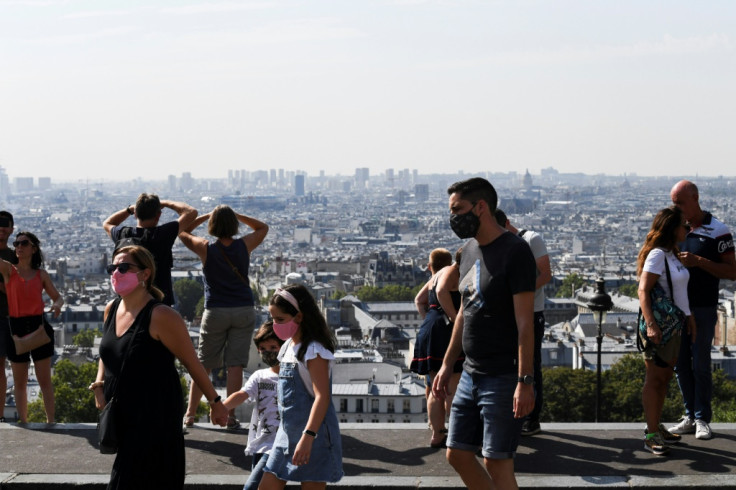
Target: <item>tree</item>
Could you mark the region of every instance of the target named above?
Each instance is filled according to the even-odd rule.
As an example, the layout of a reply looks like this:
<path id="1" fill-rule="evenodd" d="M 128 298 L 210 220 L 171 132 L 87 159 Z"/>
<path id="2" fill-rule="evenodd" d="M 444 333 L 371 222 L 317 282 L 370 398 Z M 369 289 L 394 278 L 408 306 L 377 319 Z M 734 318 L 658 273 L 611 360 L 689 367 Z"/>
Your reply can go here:
<path id="1" fill-rule="evenodd" d="M 619 293 L 626 296 L 634 298 L 638 298 L 638 283 L 633 283 L 631 284 L 624 284 L 618 288 Z"/>
<path id="2" fill-rule="evenodd" d="M 559 289 L 557 290 L 556 297 L 561 298 L 568 298 L 573 296 L 574 290 L 581 288 L 584 285 L 585 281 L 582 276 L 576 273 L 572 273 L 563 279 L 562 283 Z"/>
<path id="3" fill-rule="evenodd" d="M 203 295 L 197 303 L 195 310 L 195 317 L 200 318 L 203 316 L 204 310 L 204 297 Z"/>
<path id="4" fill-rule="evenodd" d="M 177 299 L 177 307 L 180 314 L 186 319 L 191 320 L 194 318 L 197 303 L 204 295 L 203 287 L 199 282 L 189 279 L 181 279 L 173 282 L 173 289 Z"/>
<path id="5" fill-rule="evenodd" d="M 60 360 L 54 367 L 54 373 L 52 377 L 52 381 L 55 397 L 55 405 L 56 421 L 61 423 L 82 422 L 96 422 L 98 417 L 98 411 L 95 406 L 94 395 L 87 387 L 95 380 L 97 374 L 98 366 L 95 362 L 84 363 L 78 366 L 68 360 Z M 33 422 L 45 422 L 45 415 L 42 398 L 29 404 L 29 414 L 28 421 Z"/>
<path id="6" fill-rule="evenodd" d="M 72 343 L 81 347 L 88 347 L 90 348 L 94 346 L 94 341 L 96 337 L 100 337 L 103 335 L 99 330 L 86 328 L 73 337 Z"/>

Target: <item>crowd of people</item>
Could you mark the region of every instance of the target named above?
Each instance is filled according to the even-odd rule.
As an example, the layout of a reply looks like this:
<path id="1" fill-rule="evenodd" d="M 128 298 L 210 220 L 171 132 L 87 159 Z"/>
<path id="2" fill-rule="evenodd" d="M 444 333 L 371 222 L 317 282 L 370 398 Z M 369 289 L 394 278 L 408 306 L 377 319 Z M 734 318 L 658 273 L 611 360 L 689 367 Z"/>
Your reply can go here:
<path id="1" fill-rule="evenodd" d="M 267 236 L 269 225 L 221 205 L 202 215 L 185 203 L 163 200 L 152 194 L 141 194 L 136 203 L 109 216 L 102 225 L 114 243 L 113 260 L 106 268 L 117 297 L 106 306 L 97 377 L 89 387 L 100 410 L 114 397 L 122 408 L 119 423 L 124 435 L 115 459 L 108 488 L 183 488 L 185 467 L 182 425 L 192 427 L 202 395 L 206 396 L 213 424 L 236 429 L 235 406 L 247 401 L 255 404 L 245 453 L 252 456 L 252 472 L 244 488 L 283 489 L 288 481 L 301 482 L 302 488 L 321 488 L 343 477 L 341 436 L 331 394 L 336 339 L 308 288 L 297 284 L 277 289 L 267 304 L 271 320 L 255 330 L 255 301 L 248 277 L 251 254 Z M 513 462 L 521 436 L 541 432 L 540 415 L 543 404 L 541 345 L 544 332 L 544 285 L 551 280 L 550 259 L 542 237 L 533 231 L 515 228 L 498 205 L 496 189 L 484 178 L 471 178 L 448 187 L 451 230 L 465 243 L 453 256 L 446 248 L 431 251 L 427 268 L 432 275 L 414 300 L 424 320 L 418 333 L 410 369 L 425 377 L 431 448 L 445 448 L 448 461 L 469 488 L 517 488 Z M 700 208 L 698 189 L 691 181 L 680 181 L 671 190 L 672 205 L 657 212 L 637 259 L 642 325 L 639 335 L 646 371 L 642 400 L 646 423 L 643 447 L 659 456 L 688 433 L 710 439 L 712 383 L 710 349 L 716 329 L 719 279 L 736 279 L 736 260 L 732 235 L 727 226 Z M 11 362 L 18 423 L 27 423 L 27 381 L 31 358 L 41 390 L 47 423 L 54 424 L 54 393 L 50 377 L 55 335 L 45 316 L 44 292 L 51 302 L 48 312 L 58 317 L 64 302 L 44 268 L 40 241 L 31 231 L 18 231 L 11 247 L 7 247 L 15 226 L 12 214 L 0 210 L 0 393 L 6 392 L 5 359 Z M 205 292 L 199 351 L 195 351 L 182 317 L 175 310 L 171 279 L 172 247 L 177 237 L 202 260 Z M 660 420 L 668 383 L 675 374 L 684 399 L 685 416 L 669 430 Z M 660 288 L 682 314 L 682 320 L 665 328 L 652 300 Z M 266 366 L 242 383 L 251 340 Z M 227 399 L 218 395 L 209 378 L 210 370 L 224 365 L 227 369 Z M 177 358 L 192 377 L 187 409 L 175 365 Z M 179 219 L 159 225 L 162 208 L 175 210 Z M 210 240 L 192 233 L 205 222 Z M 123 225 L 133 215 L 137 226 Z M 250 229 L 239 237 L 240 224 Z"/>

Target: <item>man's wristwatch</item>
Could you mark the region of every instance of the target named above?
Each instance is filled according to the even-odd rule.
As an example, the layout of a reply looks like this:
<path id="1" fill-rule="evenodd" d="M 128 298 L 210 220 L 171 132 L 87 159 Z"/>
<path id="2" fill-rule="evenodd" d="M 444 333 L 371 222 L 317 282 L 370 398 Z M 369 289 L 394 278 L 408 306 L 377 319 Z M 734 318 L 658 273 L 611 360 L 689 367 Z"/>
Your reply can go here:
<path id="1" fill-rule="evenodd" d="M 533 385 L 534 383 L 534 379 L 532 375 L 522 375 L 524 376 L 519 376 L 517 380 L 519 383 L 523 383 L 527 385 Z"/>

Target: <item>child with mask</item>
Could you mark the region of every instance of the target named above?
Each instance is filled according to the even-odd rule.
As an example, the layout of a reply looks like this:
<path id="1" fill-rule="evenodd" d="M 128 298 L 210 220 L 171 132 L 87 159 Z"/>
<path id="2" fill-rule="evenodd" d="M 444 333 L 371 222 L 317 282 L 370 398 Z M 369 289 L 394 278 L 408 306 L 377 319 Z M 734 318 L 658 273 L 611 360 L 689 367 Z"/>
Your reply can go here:
<path id="1" fill-rule="evenodd" d="M 279 372 L 278 354 L 284 341 L 277 337 L 273 329 L 273 323 L 270 319 L 262 325 L 254 336 L 253 340 L 262 360 L 268 367 L 254 372 L 244 384 L 242 388 L 229 396 L 223 403 L 229 411 L 246 401 L 256 404 L 252 413 L 251 422 L 245 454 L 252 456 L 252 467 L 250 476 L 244 486 L 244 490 L 255 490 L 259 486 L 270 451 L 272 447 L 280 422 L 277 400 L 277 392 Z"/>

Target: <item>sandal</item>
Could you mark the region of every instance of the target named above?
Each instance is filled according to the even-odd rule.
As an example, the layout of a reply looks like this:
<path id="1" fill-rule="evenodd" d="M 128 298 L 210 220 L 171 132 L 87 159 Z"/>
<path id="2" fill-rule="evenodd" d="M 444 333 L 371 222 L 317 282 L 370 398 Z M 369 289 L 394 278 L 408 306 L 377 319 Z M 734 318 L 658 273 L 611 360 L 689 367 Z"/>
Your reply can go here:
<path id="1" fill-rule="evenodd" d="M 189 415 L 191 416 L 185 416 L 184 419 L 184 426 L 188 428 L 190 428 L 194 426 L 195 420 L 195 416 Z"/>
<path id="2" fill-rule="evenodd" d="M 446 447 L 447 437 L 447 429 L 443 429 L 439 432 L 444 436 L 439 441 L 433 438 L 431 439 L 430 443 L 430 447 L 433 448 L 444 448 Z"/>
<path id="3" fill-rule="evenodd" d="M 226 428 L 230 430 L 234 430 L 242 428 L 241 427 L 240 423 L 238 420 L 235 416 L 229 416 L 228 419 Z"/>

